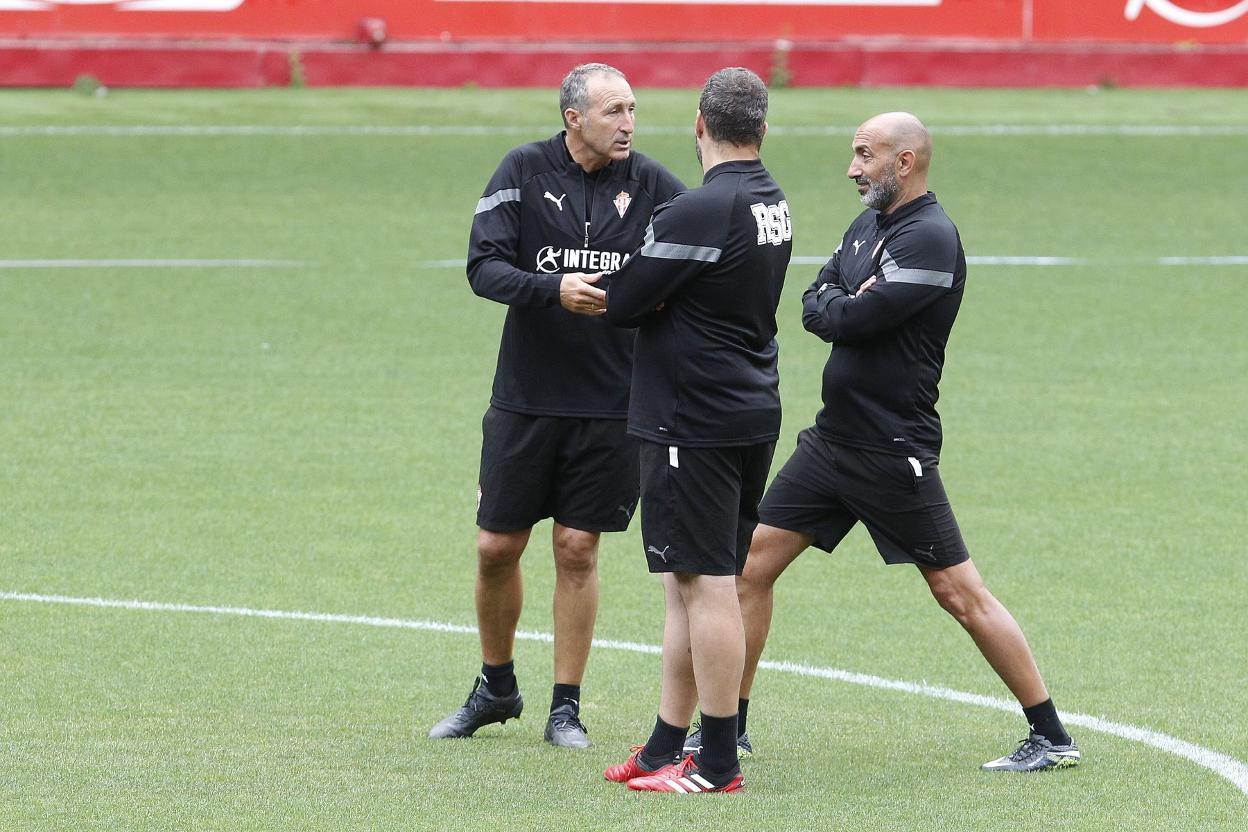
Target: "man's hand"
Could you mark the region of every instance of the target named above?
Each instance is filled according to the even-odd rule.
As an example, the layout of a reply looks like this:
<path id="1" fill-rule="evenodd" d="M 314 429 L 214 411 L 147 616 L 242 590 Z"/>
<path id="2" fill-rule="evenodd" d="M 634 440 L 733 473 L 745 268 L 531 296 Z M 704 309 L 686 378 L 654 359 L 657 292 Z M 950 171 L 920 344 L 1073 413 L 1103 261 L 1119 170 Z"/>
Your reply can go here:
<path id="1" fill-rule="evenodd" d="M 854 297 L 856 298 L 860 296 L 876 284 L 877 280 L 876 276 L 873 275 L 863 282 L 856 291 Z"/>
<path id="2" fill-rule="evenodd" d="M 605 315 L 606 305 L 606 292 L 592 285 L 600 280 L 604 273 L 600 272 L 591 274 L 579 273 L 568 273 L 562 277 L 560 287 L 560 304 L 570 312 L 592 316 Z"/>

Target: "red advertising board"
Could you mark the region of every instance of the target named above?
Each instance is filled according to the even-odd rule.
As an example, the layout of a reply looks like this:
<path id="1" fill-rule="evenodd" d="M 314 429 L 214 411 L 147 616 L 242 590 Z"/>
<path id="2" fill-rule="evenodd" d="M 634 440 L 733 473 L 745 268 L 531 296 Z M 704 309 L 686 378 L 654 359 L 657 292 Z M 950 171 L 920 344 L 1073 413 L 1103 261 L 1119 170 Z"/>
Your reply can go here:
<path id="1" fill-rule="evenodd" d="M 1036 0 L 1032 36 L 1039 41 L 1102 41 L 1152 43 L 1248 44 L 1248 0 L 1090 0 Z"/>
<path id="2" fill-rule="evenodd" d="M 1248 44 L 1248 0 L 664 0 L 658 3 L 635 0 L 317 0 L 0 0 L 0 37 L 30 38 L 104 36 L 138 37 L 354 40 L 363 17 L 382 18 L 389 40 L 452 42 L 472 41 L 709 42 L 785 39 L 800 43 L 875 38 L 978 39 L 1032 42 L 1095 41 L 1099 42 Z"/>

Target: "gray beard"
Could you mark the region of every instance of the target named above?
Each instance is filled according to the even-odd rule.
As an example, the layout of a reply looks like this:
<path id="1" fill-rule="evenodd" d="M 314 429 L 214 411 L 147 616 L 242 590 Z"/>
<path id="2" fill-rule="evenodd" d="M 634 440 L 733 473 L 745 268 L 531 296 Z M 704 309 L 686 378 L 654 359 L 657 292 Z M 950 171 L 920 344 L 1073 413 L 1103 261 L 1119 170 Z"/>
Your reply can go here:
<path id="1" fill-rule="evenodd" d="M 862 202 L 867 207 L 878 211 L 882 211 L 891 205 L 897 197 L 900 190 L 895 174 L 890 170 L 878 182 L 868 182 L 868 191 L 860 197 Z"/>

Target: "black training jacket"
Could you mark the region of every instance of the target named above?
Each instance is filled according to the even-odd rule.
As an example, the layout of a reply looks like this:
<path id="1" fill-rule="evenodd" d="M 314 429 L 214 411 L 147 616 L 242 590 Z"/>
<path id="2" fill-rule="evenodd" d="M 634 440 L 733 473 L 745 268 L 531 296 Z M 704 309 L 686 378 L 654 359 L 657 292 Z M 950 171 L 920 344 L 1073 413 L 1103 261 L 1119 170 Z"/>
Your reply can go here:
<path id="1" fill-rule="evenodd" d="M 833 255 L 803 296 L 804 328 L 834 345 L 823 372 L 822 409 L 815 420 L 818 431 L 831 441 L 885 452 L 938 458 L 943 439 L 936 404 L 946 345 L 962 299 L 966 274 L 965 255 L 957 229 L 930 192 L 886 215 L 874 210 L 864 211 L 852 224 Z M 858 297 L 853 296 L 859 286 L 874 274 L 878 283 Z"/>
<path id="2" fill-rule="evenodd" d="M 680 194 L 656 212 L 642 247 L 614 277 L 607 295 L 607 318 L 618 326 L 639 326 L 627 432 L 646 440 L 675 446 L 734 447 L 776 440 L 780 425 L 775 314 L 792 248 L 792 226 L 784 194 L 759 160 L 725 162 L 706 172 L 703 187 Z"/>
<path id="3" fill-rule="evenodd" d="M 685 187 L 660 164 L 636 152 L 590 176 L 571 158 L 562 132 L 554 138 L 517 147 L 504 156 L 477 205 L 472 226 L 467 264 L 468 280 L 476 294 L 509 305 L 503 329 L 491 399 L 495 407 L 524 414 L 622 419 L 627 415 L 634 332 L 615 329 L 602 318 L 570 313 L 559 305 L 559 284 L 563 273 L 615 271 L 639 245 L 653 209 Z"/>

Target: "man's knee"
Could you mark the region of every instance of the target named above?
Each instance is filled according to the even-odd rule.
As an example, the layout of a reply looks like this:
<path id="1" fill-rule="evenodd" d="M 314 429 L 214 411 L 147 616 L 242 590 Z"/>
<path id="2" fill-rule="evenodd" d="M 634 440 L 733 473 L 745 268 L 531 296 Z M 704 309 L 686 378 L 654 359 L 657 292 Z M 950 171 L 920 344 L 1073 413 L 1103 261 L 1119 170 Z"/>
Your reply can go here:
<path id="1" fill-rule="evenodd" d="M 737 579 L 738 594 L 745 596 L 768 591 L 791 562 L 812 543 L 812 537 L 795 532 L 759 524 L 755 529 L 743 573 Z"/>
<path id="2" fill-rule="evenodd" d="M 744 601 L 763 595 L 771 591 L 774 585 L 777 575 L 771 570 L 764 569 L 761 564 L 756 563 L 751 560 L 753 553 L 751 553 L 751 558 L 747 558 L 746 565 L 741 575 L 736 577 L 736 588 L 739 598 Z"/>
<path id="3" fill-rule="evenodd" d="M 588 576 L 596 571 L 597 558 L 600 533 L 573 529 L 555 524 L 553 545 L 556 571 L 565 576 Z"/>
<path id="4" fill-rule="evenodd" d="M 943 609 L 964 625 L 975 616 L 988 610 L 995 600 L 988 591 L 978 573 L 968 561 L 956 566 L 941 570 L 924 570 L 924 575 L 934 598 Z"/>
<path id="5" fill-rule="evenodd" d="M 519 561 L 526 547 L 529 535 L 529 530 L 509 532 L 494 532 L 480 528 L 477 541 L 478 560 L 479 570 L 484 573 L 512 569 Z"/>
<path id="6" fill-rule="evenodd" d="M 710 575 L 678 572 L 674 573 L 676 580 L 676 588 L 685 607 L 691 610 L 708 605 L 715 606 L 737 602 L 736 593 L 736 585 L 737 577 L 732 575 Z"/>

